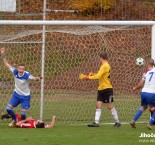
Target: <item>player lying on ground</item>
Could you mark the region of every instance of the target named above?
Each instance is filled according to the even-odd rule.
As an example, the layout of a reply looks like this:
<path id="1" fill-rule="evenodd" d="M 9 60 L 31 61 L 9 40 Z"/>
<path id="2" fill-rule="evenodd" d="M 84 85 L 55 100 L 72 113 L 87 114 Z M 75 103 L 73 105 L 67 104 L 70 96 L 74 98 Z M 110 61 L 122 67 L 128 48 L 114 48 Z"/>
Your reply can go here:
<path id="1" fill-rule="evenodd" d="M 44 123 L 42 120 L 36 120 L 31 117 L 29 117 L 23 120 L 21 120 L 21 116 L 19 114 L 15 114 L 16 118 L 17 118 L 17 122 L 14 122 L 14 127 L 25 128 L 53 128 L 55 124 L 56 118 L 54 115 L 52 118 L 52 120 L 50 124 L 49 125 Z M 1 117 L 1 119 L 5 119 L 3 118 L 8 119 L 12 117 L 8 114 L 2 114 Z"/>
<path id="2" fill-rule="evenodd" d="M 6 109 L 8 113 L 12 118 L 15 122 L 17 121 L 14 113 L 13 108 L 21 104 L 22 109 L 21 114 L 21 118 L 22 120 L 26 119 L 26 112 L 30 107 L 30 101 L 31 97 L 30 95 L 29 80 L 40 80 L 43 78 L 41 77 L 36 77 L 32 76 L 29 72 L 25 71 L 25 67 L 24 64 L 19 64 L 17 69 L 11 66 L 8 62 L 5 56 L 5 49 L 3 48 L 1 48 L 1 53 L 3 60 L 5 66 L 13 73 L 15 81 L 15 87 L 14 92 L 11 99 L 10 100 L 6 108 Z M 12 125 L 11 123 L 10 125 Z"/>
<path id="3" fill-rule="evenodd" d="M 113 98 L 113 89 L 112 85 L 110 81 L 110 74 L 111 68 L 108 62 L 108 58 L 106 53 L 102 53 L 104 54 L 100 54 L 100 61 L 102 65 L 101 66 L 97 74 L 91 73 L 88 75 L 80 74 L 80 79 L 91 80 L 99 80 L 98 92 L 96 108 L 95 118 L 95 122 L 91 124 L 88 125 L 88 127 L 99 127 L 99 123 L 101 115 L 101 110 L 104 102 L 105 103 L 107 104 L 107 108 L 111 111 L 112 115 L 114 118 L 115 122 L 114 126 L 117 127 L 119 127 L 121 124 L 118 117 L 116 109 L 113 107 L 112 102 L 114 101 Z"/>
<path id="4" fill-rule="evenodd" d="M 134 128 L 136 128 L 136 123 L 135 125 L 136 122 L 142 114 L 147 108 L 148 103 L 146 101 L 141 94 L 141 106 L 138 111 L 137 111 L 135 115 L 130 123 L 130 125 Z M 143 75 L 142 80 L 141 79 L 137 86 L 136 85 L 133 89 L 134 91 L 143 87 L 144 85 L 145 76 L 147 72 L 153 69 L 154 65 L 154 60 L 153 59 L 149 59 L 147 63 L 147 70 L 146 71 Z"/>

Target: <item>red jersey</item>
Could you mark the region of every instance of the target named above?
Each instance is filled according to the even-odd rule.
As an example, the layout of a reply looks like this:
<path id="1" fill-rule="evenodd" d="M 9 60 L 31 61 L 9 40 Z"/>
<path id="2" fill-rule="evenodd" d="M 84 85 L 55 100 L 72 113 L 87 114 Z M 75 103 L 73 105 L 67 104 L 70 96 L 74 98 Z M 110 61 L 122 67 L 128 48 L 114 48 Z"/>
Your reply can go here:
<path id="1" fill-rule="evenodd" d="M 15 114 L 17 121 L 17 122 L 21 121 L 21 116 L 19 114 Z M 18 125 L 17 127 L 15 122 L 14 121 L 14 126 L 18 128 L 19 128 Z"/>
<path id="2" fill-rule="evenodd" d="M 33 119 L 31 120 L 21 124 L 21 128 L 36 128 L 36 124 L 35 126 L 36 120 Z"/>
<path id="3" fill-rule="evenodd" d="M 19 114 L 15 114 L 17 121 L 17 122 L 21 121 L 21 116 Z"/>
<path id="4" fill-rule="evenodd" d="M 23 128 L 36 128 L 35 124 L 36 120 L 33 119 L 24 123 L 22 123 L 20 127 Z M 17 118 L 17 122 L 21 121 L 21 116 L 19 114 L 15 114 L 16 118 Z M 18 125 L 17 127 L 15 123 L 14 122 L 14 126 L 18 128 Z"/>

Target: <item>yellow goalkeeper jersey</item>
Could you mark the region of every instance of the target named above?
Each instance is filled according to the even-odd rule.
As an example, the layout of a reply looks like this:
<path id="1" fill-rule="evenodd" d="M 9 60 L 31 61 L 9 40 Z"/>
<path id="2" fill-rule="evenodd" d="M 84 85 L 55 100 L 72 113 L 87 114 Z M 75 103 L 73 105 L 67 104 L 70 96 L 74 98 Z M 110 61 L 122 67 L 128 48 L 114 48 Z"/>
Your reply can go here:
<path id="1" fill-rule="evenodd" d="M 112 85 L 110 81 L 110 72 L 111 68 L 108 62 L 104 62 L 106 63 L 102 64 L 97 74 L 92 75 L 94 76 L 89 76 L 89 79 L 92 80 L 99 80 L 99 83 L 98 90 L 103 90 L 108 88 L 112 88 Z"/>

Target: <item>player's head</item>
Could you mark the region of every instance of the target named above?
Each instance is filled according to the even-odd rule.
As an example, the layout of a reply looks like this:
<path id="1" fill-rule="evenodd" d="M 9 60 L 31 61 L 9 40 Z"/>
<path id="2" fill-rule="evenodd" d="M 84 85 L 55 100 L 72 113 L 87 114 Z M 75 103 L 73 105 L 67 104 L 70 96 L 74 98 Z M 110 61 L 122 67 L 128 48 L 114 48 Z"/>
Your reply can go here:
<path id="1" fill-rule="evenodd" d="M 18 68 L 17 68 L 19 73 L 23 73 L 25 69 L 25 65 L 23 64 L 18 64 Z"/>
<path id="2" fill-rule="evenodd" d="M 108 59 L 107 53 L 101 53 L 100 56 L 100 60 L 101 62 L 109 60 Z"/>
<path id="3" fill-rule="evenodd" d="M 37 120 L 36 124 L 36 128 L 45 128 L 45 123 L 43 121 L 39 120 Z"/>
<path id="4" fill-rule="evenodd" d="M 147 67 L 153 67 L 155 65 L 154 60 L 155 59 L 149 59 L 147 62 Z"/>

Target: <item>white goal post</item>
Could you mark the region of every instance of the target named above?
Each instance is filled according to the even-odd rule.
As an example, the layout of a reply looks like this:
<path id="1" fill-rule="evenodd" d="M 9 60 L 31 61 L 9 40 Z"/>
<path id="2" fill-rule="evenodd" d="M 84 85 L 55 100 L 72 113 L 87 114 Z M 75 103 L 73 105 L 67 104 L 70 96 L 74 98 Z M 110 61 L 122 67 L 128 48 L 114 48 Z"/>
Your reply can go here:
<path id="1" fill-rule="evenodd" d="M 155 21 L 91 21 L 87 20 L 89 21 L 77 20 L 54 20 L 52 21 L 48 20 L 44 21 L 40 20 L 0 20 L 0 25 L 133 25 L 131 26 L 136 25 L 153 25 L 151 26 L 155 25 Z"/>
<path id="2" fill-rule="evenodd" d="M 152 44 L 151 49 L 152 52 L 151 53 L 153 59 L 155 59 L 155 24 L 153 25 L 152 26 L 152 35 L 151 40 Z"/>
<path id="3" fill-rule="evenodd" d="M 151 35 L 150 33 L 151 41 L 151 56 L 154 60 L 155 58 L 155 21 L 44 21 L 46 20 L 40 21 L 20 20 L 0 20 L 0 27 L 3 26 L 40 26 L 44 29 L 39 30 L 39 33 L 37 32 L 38 33 L 32 31 L 32 34 L 39 34 L 41 33 L 42 35 L 43 33 L 41 42 L 36 42 L 33 40 L 29 42 L 25 42 L 25 38 L 24 40 L 20 42 L 15 41 L 4 41 L 0 40 L 0 45 L 11 44 L 25 44 L 25 45 L 30 43 L 31 44 L 33 45 L 33 43 L 36 44 L 42 44 L 41 57 L 41 73 L 42 77 L 45 77 L 45 71 L 44 73 L 45 65 L 45 56 L 46 42 L 46 37 L 45 33 L 47 32 L 51 32 L 49 33 L 56 32 L 60 32 L 58 31 L 52 31 L 52 29 L 49 31 L 47 31 L 46 27 L 44 26 L 49 26 L 53 27 L 58 26 L 62 27 L 63 26 L 152 26 Z M 43 114 L 44 107 L 43 109 L 44 103 L 44 80 L 42 80 L 41 83 L 41 88 L 40 95 L 41 93 L 40 104 L 40 119 L 44 119 Z M 67 30 L 65 30 L 66 35 L 67 34 L 71 32 L 70 31 L 74 31 L 72 30 L 71 29 L 68 33 L 67 32 Z M 64 33 L 62 29 L 60 33 Z M 101 36 L 101 39 L 103 39 L 103 36 Z M 105 41 L 105 46 L 107 45 Z M 72 35 L 75 32 L 71 33 Z M 65 42 L 68 40 L 64 40 Z M 60 92 L 63 90 L 59 90 Z M 81 34 L 79 35 L 84 35 L 82 34 Z M 80 113 L 79 117 L 81 115 Z M 67 116 L 66 114 L 65 118 Z M 86 47 L 85 45 L 84 48 Z M 72 101 L 72 98 L 71 99 Z"/>

